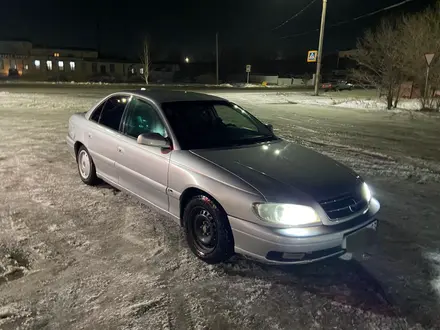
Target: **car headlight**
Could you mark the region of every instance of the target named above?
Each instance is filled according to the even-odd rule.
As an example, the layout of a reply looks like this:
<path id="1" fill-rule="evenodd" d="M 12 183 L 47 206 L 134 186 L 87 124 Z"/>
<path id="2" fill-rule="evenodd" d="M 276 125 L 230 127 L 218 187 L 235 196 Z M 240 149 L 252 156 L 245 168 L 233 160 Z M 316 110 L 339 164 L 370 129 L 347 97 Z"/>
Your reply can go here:
<path id="1" fill-rule="evenodd" d="M 285 225 L 290 226 L 297 226 L 321 223 L 321 221 L 318 215 L 315 210 L 311 207 L 302 205 L 290 204 L 261 203 L 256 203 L 258 204 L 254 204 L 254 209 L 258 216 L 265 221 L 275 224 Z"/>
<path id="2" fill-rule="evenodd" d="M 361 189 L 362 197 L 368 202 L 370 202 L 372 198 L 372 193 L 368 185 L 364 182 Z"/>

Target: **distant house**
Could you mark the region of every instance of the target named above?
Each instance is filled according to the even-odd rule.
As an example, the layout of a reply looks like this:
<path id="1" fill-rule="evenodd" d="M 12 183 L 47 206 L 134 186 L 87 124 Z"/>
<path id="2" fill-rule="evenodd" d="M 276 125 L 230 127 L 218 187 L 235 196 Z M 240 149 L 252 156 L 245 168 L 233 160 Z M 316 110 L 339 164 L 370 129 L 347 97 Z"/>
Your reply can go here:
<path id="1" fill-rule="evenodd" d="M 32 43 L 27 41 L 0 41 L 0 77 L 6 77 L 17 76 L 32 80 L 51 80 L 82 81 L 97 80 L 120 81 L 141 80 L 143 69 L 141 63 L 132 61 L 113 59 L 106 59 L 100 58 L 98 52 L 92 49 L 74 49 L 37 47 L 32 45 Z M 169 82 L 173 81 L 174 73 L 179 71 L 179 64 L 174 64 L 168 63 L 164 64 L 158 63 L 153 63 L 150 75 L 151 81 L 158 81 Z"/>

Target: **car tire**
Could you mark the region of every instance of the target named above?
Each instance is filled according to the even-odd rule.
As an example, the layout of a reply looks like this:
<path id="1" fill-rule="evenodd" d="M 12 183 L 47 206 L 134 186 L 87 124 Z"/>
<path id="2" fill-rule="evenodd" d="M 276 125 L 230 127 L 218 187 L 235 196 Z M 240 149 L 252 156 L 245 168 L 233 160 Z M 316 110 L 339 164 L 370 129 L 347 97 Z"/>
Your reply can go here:
<path id="1" fill-rule="evenodd" d="M 187 242 L 192 252 L 199 258 L 207 263 L 212 264 L 220 263 L 229 259 L 234 253 L 234 244 L 232 232 L 229 222 L 225 213 L 219 205 L 206 196 L 200 195 L 193 198 L 186 206 L 184 211 L 183 218 Z"/>
<path id="2" fill-rule="evenodd" d="M 78 149 L 77 156 L 77 165 L 79 174 L 82 181 L 88 185 L 95 186 L 99 181 L 96 174 L 96 168 L 94 164 L 93 160 L 88 151 L 83 145 Z"/>

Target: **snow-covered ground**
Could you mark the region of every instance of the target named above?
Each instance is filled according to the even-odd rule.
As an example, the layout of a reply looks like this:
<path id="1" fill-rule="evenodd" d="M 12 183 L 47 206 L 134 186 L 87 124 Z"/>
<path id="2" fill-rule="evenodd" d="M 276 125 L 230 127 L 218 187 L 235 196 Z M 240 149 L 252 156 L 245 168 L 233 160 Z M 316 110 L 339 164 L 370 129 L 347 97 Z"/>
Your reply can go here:
<path id="1" fill-rule="evenodd" d="M 280 104 L 287 103 L 294 104 L 313 105 L 332 106 L 344 108 L 371 110 L 386 110 L 386 101 L 373 96 L 367 97 L 360 97 L 356 95 L 356 91 L 344 93 L 321 93 L 321 95 L 317 97 L 312 95 L 312 92 L 281 92 L 275 93 L 272 91 L 266 93 L 259 91 L 260 92 L 242 94 L 223 92 L 212 94 L 219 94 L 224 97 L 229 98 L 233 98 L 239 101 L 251 104 Z M 398 112 L 404 110 L 420 110 L 420 101 L 416 99 L 408 100 L 403 98 L 399 103 L 397 109 L 394 109 L 390 112 Z"/>
<path id="2" fill-rule="evenodd" d="M 85 111 L 99 99 L 95 90 L 45 94 L 0 92 L 0 329 L 101 329 L 423 329 L 440 328 L 440 205 L 440 151 L 439 118 L 434 115 L 414 115 L 407 112 L 367 111 L 332 103 L 332 97 L 324 96 L 317 99 L 303 93 L 220 93 L 225 97 L 243 105 L 264 121 L 271 122 L 280 136 L 322 152 L 352 167 L 368 180 L 382 204 L 378 247 L 351 261 L 333 260 L 313 265 L 294 267 L 271 267 L 237 257 L 226 264 L 211 266 L 198 261 L 187 248 L 179 227 L 126 195 L 107 186 L 93 188 L 83 185 L 65 145 L 67 121 L 72 112 Z"/>

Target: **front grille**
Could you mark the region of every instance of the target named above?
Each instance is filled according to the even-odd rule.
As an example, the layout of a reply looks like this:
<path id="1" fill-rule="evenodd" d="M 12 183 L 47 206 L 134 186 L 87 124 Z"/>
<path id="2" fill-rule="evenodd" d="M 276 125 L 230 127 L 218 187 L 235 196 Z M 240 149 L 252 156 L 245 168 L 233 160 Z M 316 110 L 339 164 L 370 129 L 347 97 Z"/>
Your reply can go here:
<path id="1" fill-rule="evenodd" d="M 367 201 L 363 198 L 360 192 L 358 193 L 350 193 L 334 198 L 320 202 L 321 206 L 327 214 L 330 219 L 334 221 L 343 218 L 348 217 L 352 215 L 362 211 L 366 209 L 368 205 Z"/>

